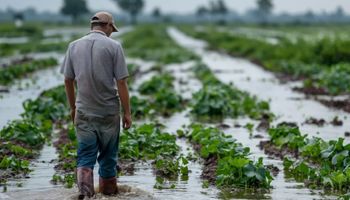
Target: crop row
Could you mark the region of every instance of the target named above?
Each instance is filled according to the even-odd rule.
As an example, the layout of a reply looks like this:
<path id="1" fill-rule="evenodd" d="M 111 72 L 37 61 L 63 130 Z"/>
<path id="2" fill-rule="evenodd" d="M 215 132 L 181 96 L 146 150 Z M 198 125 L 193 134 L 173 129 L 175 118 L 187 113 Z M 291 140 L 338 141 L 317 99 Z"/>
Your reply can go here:
<path id="1" fill-rule="evenodd" d="M 209 68 L 205 64 L 201 63 L 197 63 L 193 68 L 194 73 L 197 78 L 202 82 L 203 88 L 194 94 L 191 103 L 191 112 L 196 118 L 207 119 L 205 120 L 212 119 L 210 120 L 217 118 L 222 119 L 225 117 L 229 117 L 236 118 L 240 116 L 249 116 L 250 118 L 259 120 L 267 116 L 271 121 L 274 115 L 269 111 L 269 103 L 265 101 L 259 101 L 255 96 L 251 96 L 249 93 L 241 91 L 232 85 L 228 85 L 221 82 L 216 78 Z"/>
<path id="2" fill-rule="evenodd" d="M 249 147 L 245 147 L 231 136 L 225 134 L 217 128 L 208 127 L 207 128 L 199 124 L 194 124 L 189 127 L 189 131 L 181 134 L 190 140 L 189 141 L 193 144 L 195 149 L 205 161 L 204 171 L 203 169 L 202 177 L 206 179 L 211 183 L 215 183 L 218 187 L 225 188 L 239 188 L 237 189 L 251 188 L 270 189 L 270 184 L 273 179 L 268 169 L 263 164 L 263 159 L 260 157 L 256 163 L 249 158 L 250 151 Z"/>
<path id="3" fill-rule="evenodd" d="M 18 64 L 16 64 L 0 67 L 0 84 L 5 85 L 10 83 L 14 81 L 14 79 L 20 78 L 24 76 L 29 73 L 31 73 L 35 71 L 40 69 L 44 69 L 49 67 L 56 66 L 58 63 L 56 59 L 52 58 L 47 58 L 45 59 L 40 59 L 26 62 Z"/>

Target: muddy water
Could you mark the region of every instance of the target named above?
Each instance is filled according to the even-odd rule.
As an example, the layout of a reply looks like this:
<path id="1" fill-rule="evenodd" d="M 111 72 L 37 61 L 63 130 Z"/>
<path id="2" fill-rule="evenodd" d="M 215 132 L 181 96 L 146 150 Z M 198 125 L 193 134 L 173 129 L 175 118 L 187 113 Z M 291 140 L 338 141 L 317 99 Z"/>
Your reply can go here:
<path id="1" fill-rule="evenodd" d="M 241 89 L 259 97 L 261 99 L 270 101 L 271 111 L 277 115 L 276 124 L 283 121 L 296 122 L 301 128 L 301 132 L 320 137 L 326 140 L 335 139 L 343 137 L 345 132 L 350 130 L 350 115 L 342 111 L 330 109 L 316 101 L 307 99 L 305 95 L 300 93 L 295 92 L 291 89 L 294 83 L 284 84 L 280 84 L 277 78 L 270 72 L 264 70 L 260 67 L 246 60 L 233 57 L 212 51 L 207 51 L 203 42 L 189 37 L 178 31 L 177 29 L 171 28 L 168 33 L 181 45 L 192 50 L 202 57 L 203 62 L 207 64 L 222 82 L 227 83 L 233 82 L 235 86 Z M 343 122 L 343 126 L 334 126 L 329 123 L 322 127 L 304 124 L 305 120 L 310 117 L 322 118 L 329 122 L 337 115 Z M 347 137 L 346 141 L 350 141 Z"/>

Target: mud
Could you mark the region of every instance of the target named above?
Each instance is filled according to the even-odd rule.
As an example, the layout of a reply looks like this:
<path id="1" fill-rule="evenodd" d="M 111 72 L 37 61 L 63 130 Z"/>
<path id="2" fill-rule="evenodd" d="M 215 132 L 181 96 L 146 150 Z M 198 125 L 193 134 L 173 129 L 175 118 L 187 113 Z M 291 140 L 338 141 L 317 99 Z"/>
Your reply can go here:
<path id="1" fill-rule="evenodd" d="M 304 123 L 305 124 L 310 124 L 318 126 L 320 126 L 320 127 L 325 125 L 326 123 L 327 122 L 323 119 L 319 119 L 312 117 L 311 117 L 307 119 L 306 120 Z"/>
<path id="2" fill-rule="evenodd" d="M 294 87 L 293 90 L 299 92 L 303 93 L 307 95 L 329 95 L 329 91 L 328 93 L 324 88 L 308 87 Z"/>
<path id="3" fill-rule="evenodd" d="M 135 169 L 135 162 L 131 161 L 123 160 L 119 160 L 118 163 L 117 167 L 117 171 L 120 172 L 124 175 L 125 175 L 129 176 L 134 175 Z"/>
<path id="4" fill-rule="evenodd" d="M 334 117 L 332 121 L 330 123 L 334 126 L 343 126 L 343 121 L 338 118 L 340 117 L 335 116 L 337 117 Z"/>
<path id="5" fill-rule="evenodd" d="M 221 129 L 225 129 L 230 128 L 230 125 L 223 123 L 221 123 L 216 126 Z"/>
<path id="6" fill-rule="evenodd" d="M 283 160 L 285 156 L 291 156 L 297 159 L 299 158 L 299 154 L 298 150 L 292 150 L 289 148 L 285 146 L 283 146 L 279 148 L 270 141 L 260 141 L 259 146 L 259 147 L 262 151 L 263 149 L 265 154 L 272 156 L 276 158 Z"/>
<path id="7" fill-rule="evenodd" d="M 323 104 L 331 108 L 340 109 L 350 113 L 350 99 L 342 100 L 326 100 L 320 99 L 319 101 Z"/>
<path id="8" fill-rule="evenodd" d="M 202 178 L 209 181 L 209 183 L 213 184 L 214 186 L 216 179 L 216 173 L 218 162 L 218 158 L 215 156 L 209 156 L 206 160 L 205 158 L 203 170 L 201 175 L 201 179 Z"/>
<path id="9" fill-rule="evenodd" d="M 264 131 L 266 132 L 270 127 L 270 116 L 266 114 L 264 114 L 260 120 L 260 122 L 257 127 L 256 130 L 262 132 L 260 131 Z"/>
<path id="10" fill-rule="evenodd" d="M 280 169 L 277 167 L 271 164 L 270 165 L 266 165 L 267 169 L 269 169 L 269 170 L 275 178 L 280 172 Z"/>

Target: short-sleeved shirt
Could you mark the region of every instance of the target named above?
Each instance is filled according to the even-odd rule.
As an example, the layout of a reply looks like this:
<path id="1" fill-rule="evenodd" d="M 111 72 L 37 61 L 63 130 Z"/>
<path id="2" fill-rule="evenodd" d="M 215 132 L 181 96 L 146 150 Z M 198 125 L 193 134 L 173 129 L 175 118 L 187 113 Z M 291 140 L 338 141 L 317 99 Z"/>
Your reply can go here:
<path id="1" fill-rule="evenodd" d="M 100 31 L 91 31 L 89 34 L 71 43 L 70 44 L 61 67 L 61 73 L 63 73 L 66 78 L 75 80 L 77 84 L 77 89 L 76 108 L 80 110 L 88 115 L 103 116 L 119 114 L 120 106 L 119 98 L 116 86 L 116 81 L 128 77 L 128 72 L 122 47 L 120 43 L 106 36 L 106 34 Z"/>

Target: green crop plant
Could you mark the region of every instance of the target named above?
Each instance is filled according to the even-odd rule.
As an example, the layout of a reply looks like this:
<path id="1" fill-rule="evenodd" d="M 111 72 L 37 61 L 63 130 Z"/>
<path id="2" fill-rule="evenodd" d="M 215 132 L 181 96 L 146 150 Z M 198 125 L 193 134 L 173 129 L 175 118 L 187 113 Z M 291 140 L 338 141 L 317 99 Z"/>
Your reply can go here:
<path id="1" fill-rule="evenodd" d="M 206 128 L 199 124 L 195 124 L 190 126 L 191 131 L 186 135 L 192 143 L 200 145 L 199 153 L 203 159 L 217 158 L 218 162 L 215 177 L 216 175 L 216 186 L 223 188 L 260 188 L 267 189 L 271 188 L 270 184 L 273 179 L 269 171 L 263 164 L 262 158 L 255 162 L 248 158 L 250 151 L 249 147 L 245 147 L 230 136 L 225 134 L 217 128 Z"/>

